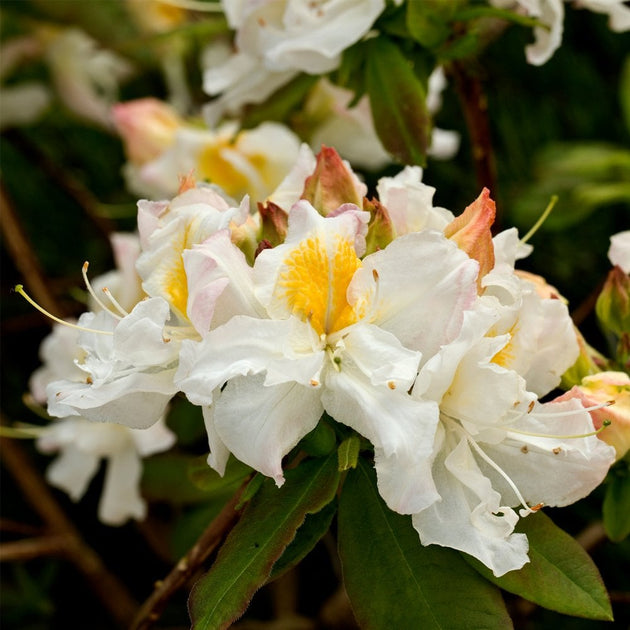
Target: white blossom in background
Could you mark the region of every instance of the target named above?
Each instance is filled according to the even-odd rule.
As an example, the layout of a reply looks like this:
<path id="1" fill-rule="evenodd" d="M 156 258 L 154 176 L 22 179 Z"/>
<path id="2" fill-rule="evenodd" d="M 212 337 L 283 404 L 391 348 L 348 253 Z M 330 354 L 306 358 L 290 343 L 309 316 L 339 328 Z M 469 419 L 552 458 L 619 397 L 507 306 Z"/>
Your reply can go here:
<path id="1" fill-rule="evenodd" d="M 526 47 L 526 58 L 529 63 L 535 65 L 542 65 L 548 61 L 561 44 L 563 32 L 564 14 L 564 5 L 568 2 L 576 8 L 583 8 L 608 15 L 610 28 L 618 33 L 630 29 L 630 8 L 624 0 L 576 0 L 572 2 L 568 0 L 490 0 L 491 4 L 496 7 L 513 9 L 540 20 L 546 27 L 534 27 L 535 42 Z"/>
<path id="2" fill-rule="evenodd" d="M 204 90 L 211 96 L 221 95 L 207 107 L 206 114 L 209 124 L 214 124 L 225 112 L 235 115 L 244 104 L 262 102 L 277 89 L 288 82 L 301 71 L 310 74 L 322 74 L 332 71 L 338 66 L 342 51 L 360 40 L 366 34 L 385 7 L 385 0 L 263 0 L 259 2 L 234 2 L 224 0 L 222 4 L 230 27 L 235 30 L 235 52 L 227 53 L 225 48 L 214 47 L 204 63 Z"/>
<path id="3" fill-rule="evenodd" d="M 296 160 L 300 143 L 294 133 L 280 123 L 266 122 L 253 129 L 239 130 L 237 123 L 226 123 L 213 130 L 183 119 L 170 106 L 155 99 L 142 99 L 125 103 L 119 103 L 111 111 L 129 159 L 123 170 L 128 187 L 132 192 L 155 199 L 170 198 L 177 194 L 180 176 L 191 173 L 200 181 L 206 181 L 218 186 L 230 197 L 239 199 L 247 194 L 253 199 L 263 199 L 277 187 Z"/>
<path id="4" fill-rule="evenodd" d="M 110 110 L 112 104 L 117 101 L 120 81 L 127 79 L 132 73 L 132 67 L 129 62 L 113 52 L 99 47 L 96 41 L 80 30 L 75 28 L 60 30 L 44 28 L 39 32 L 46 48 L 45 57 L 49 67 L 57 96 L 71 111 L 88 120 L 108 129 L 113 127 Z"/>
<path id="5" fill-rule="evenodd" d="M 120 525 L 130 518 L 141 519 L 145 516 L 146 506 L 139 489 L 143 457 L 166 450 L 174 444 L 175 438 L 161 419 L 146 430 L 133 430 L 119 424 L 94 422 L 75 416 L 66 418 L 53 419 L 50 424 L 42 429 L 36 443 L 38 449 L 45 453 L 58 455 L 46 470 L 46 478 L 52 485 L 65 491 L 74 501 L 78 501 L 85 493 L 91 480 L 98 471 L 101 460 L 105 460 L 107 466 L 98 514 L 102 522 L 113 525 Z M 86 376 L 79 364 L 85 359 L 85 351 L 78 345 L 79 331 L 58 323 L 44 340 L 40 348 L 40 355 L 43 365 L 34 372 L 30 381 L 30 389 L 35 401 L 41 404 L 46 402 L 46 386 L 59 379 L 80 380 Z"/>
<path id="6" fill-rule="evenodd" d="M 608 257 L 612 265 L 620 267 L 626 274 L 630 274 L 630 230 L 614 234 L 610 240 L 610 246 L 608 252 Z"/>
<path id="7" fill-rule="evenodd" d="M 12 85 L 1 85 L 0 90 L 0 129 L 31 124 L 41 117 L 50 104 L 52 96 L 48 87 L 39 81 L 23 81 Z M 0 46 L 0 80 L 3 84 L 20 65 L 40 58 L 43 51 L 40 41 L 35 36 L 21 36 L 9 39 Z"/>

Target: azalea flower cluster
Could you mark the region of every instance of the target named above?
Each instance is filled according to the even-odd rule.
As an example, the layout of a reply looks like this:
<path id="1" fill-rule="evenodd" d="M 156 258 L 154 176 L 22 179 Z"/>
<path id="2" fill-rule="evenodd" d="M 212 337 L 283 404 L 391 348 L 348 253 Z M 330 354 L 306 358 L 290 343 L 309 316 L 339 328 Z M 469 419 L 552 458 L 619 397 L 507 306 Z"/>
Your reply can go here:
<path id="1" fill-rule="evenodd" d="M 518 519 L 545 506 L 563 506 L 582 498 L 601 482 L 615 457 L 615 449 L 596 437 L 591 416 L 579 399 L 541 402 L 579 355 L 578 340 L 563 300 L 513 267 L 530 249 L 512 228 L 491 237 L 495 208 L 487 189 L 459 217 L 432 204 L 434 189 L 421 182 L 422 170 L 414 166 L 378 181 L 378 198 L 366 199 L 367 188 L 333 150 L 324 148 L 317 157 L 304 145 L 293 169 L 253 215 L 247 196 L 237 203 L 214 188 L 183 178 L 180 193 L 170 201 L 138 202 L 138 237 L 118 235 L 114 241 L 119 269 L 91 283 L 83 271 L 94 302 L 73 328 L 58 326 L 42 347 L 43 367 L 34 374 L 30 387 L 36 400 L 48 402 L 48 413 L 56 419 L 38 440 L 41 450 L 62 452 L 47 472 L 50 481 L 79 498 L 103 456 L 110 460 L 100 517 L 113 523 L 144 515 L 145 507 L 138 490 L 142 456 L 169 448 L 175 439 L 163 423 L 171 398 L 180 392 L 201 409 L 209 441 L 209 465 L 223 475 L 230 454 L 283 485 L 283 458 L 327 415 L 367 439 L 372 447 L 380 494 L 392 510 L 410 515 L 422 543 L 457 548 L 481 560 L 499 576 L 528 562 L 526 535 L 513 532 Z"/>

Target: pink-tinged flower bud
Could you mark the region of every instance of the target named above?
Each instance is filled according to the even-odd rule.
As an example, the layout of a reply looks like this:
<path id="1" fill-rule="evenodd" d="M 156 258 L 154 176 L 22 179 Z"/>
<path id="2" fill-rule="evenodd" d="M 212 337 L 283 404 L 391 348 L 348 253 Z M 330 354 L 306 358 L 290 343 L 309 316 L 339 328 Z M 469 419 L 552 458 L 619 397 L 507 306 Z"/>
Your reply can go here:
<path id="1" fill-rule="evenodd" d="M 356 177 L 334 149 L 323 146 L 317 157 L 316 168 L 312 175 L 306 178 L 302 198 L 308 200 L 321 215 L 326 216 L 344 204 L 351 203 L 361 207 L 363 194 L 362 188 Z"/>
<path id="2" fill-rule="evenodd" d="M 491 199 L 489 190 L 484 188 L 480 196 L 446 227 L 444 231 L 445 236 L 455 242 L 459 248 L 466 252 L 470 258 L 477 260 L 480 266 L 478 278 L 478 283 L 480 287 L 481 278 L 494 267 L 495 261 L 491 230 L 496 214 L 495 202 Z"/>
<path id="3" fill-rule="evenodd" d="M 630 277 L 620 267 L 615 266 L 609 273 L 603 288 L 596 303 L 596 313 L 599 320 L 604 329 L 611 332 L 620 338 L 626 335 L 630 335 Z"/>
<path id="4" fill-rule="evenodd" d="M 615 448 L 617 460 L 621 459 L 630 449 L 630 378 L 625 372 L 615 372 L 609 371 L 585 377 L 580 385 L 576 386 L 555 400 L 559 401 L 574 398 L 580 399 L 585 407 L 592 407 L 612 400 L 614 404 L 590 412 L 596 430 L 604 427 L 598 435 L 604 441 Z M 610 421 L 610 426 L 604 426 L 604 421 Z"/>
<path id="5" fill-rule="evenodd" d="M 112 110 L 115 126 L 123 141 L 126 154 L 129 160 L 138 165 L 144 164 L 156 158 L 173 143 L 176 131 L 183 123 L 175 110 L 165 103 L 153 98 L 144 98 L 114 105 Z"/>

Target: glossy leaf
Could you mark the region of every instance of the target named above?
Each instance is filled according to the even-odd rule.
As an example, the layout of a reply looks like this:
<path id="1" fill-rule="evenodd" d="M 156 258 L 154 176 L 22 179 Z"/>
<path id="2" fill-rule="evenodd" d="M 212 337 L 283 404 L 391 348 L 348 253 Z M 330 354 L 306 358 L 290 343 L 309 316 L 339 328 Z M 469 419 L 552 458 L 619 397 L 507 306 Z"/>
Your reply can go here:
<path id="1" fill-rule="evenodd" d="M 278 489 L 271 479 L 266 479 L 262 487 L 245 509 L 239 521 L 226 540 L 210 570 L 195 585 L 189 598 L 189 608 L 193 628 L 197 630 L 210 630 L 226 628 L 243 613 L 253 595 L 269 578 L 273 565 L 282 555 L 308 514 L 318 512 L 334 498 L 338 483 L 336 454 L 332 454 L 326 458 L 305 461 L 296 468 L 286 472 L 286 483 Z"/>
<path id="2" fill-rule="evenodd" d="M 274 565 L 270 577 L 271 580 L 276 579 L 298 564 L 310 552 L 329 529 L 333 518 L 337 511 L 337 504 L 334 500 L 321 510 L 313 514 L 308 514 L 303 525 L 299 528 L 294 539 L 287 547 L 282 555 Z"/>
<path id="3" fill-rule="evenodd" d="M 527 534 L 530 548 L 529 552 L 530 562 L 520 570 L 510 572 L 498 578 L 494 577 L 490 570 L 472 557 L 462 554 L 468 562 L 489 580 L 505 590 L 518 595 L 544 607 L 564 614 L 603 620 L 612 620 L 612 612 L 606 590 L 597 568 L 589 556 L 576 540 L 559 528 L 543 512 L 520 520 L 517 530 Z"/>
<path id="4" fill-rule="evenodd" d="M 503 630 L 511 627 L 511 621 L 498 590 L 469 567 L 456 551 L 436 546 L 423 547 L 409 517 L 390 511 L 378 493 L 374 471 L 370 465 L 361 459 L 357 468 L 349 472 L 340 497 L 339 518 L 339 548 L 345 585 L 356 617 L 361 627 L 370 630 L 383 630 L 420 628 L 424 630 L 452 628 L 478 628 Z"/>
<path id="5" fill-rule="evenodd" d="M 426 105 L 426 89 L 397 45 L 387 38 L 379 37 L 368 41 L 366 46 L 367 62 L 366 80 L 375 128 L 384 147 L 397 159 L 403 163 L 424 165 L 429 142 L 431 122 Z"/>
<path id="6" fill-rule="evenodd" d="M 622 460 L 611 472 L 611 480 L 607 487 L 603 505 L 603 517 L 605 530 L 608 537 L 613 541 L 618 542 L 626 538 L 630 533 L 630 464 Z"/>

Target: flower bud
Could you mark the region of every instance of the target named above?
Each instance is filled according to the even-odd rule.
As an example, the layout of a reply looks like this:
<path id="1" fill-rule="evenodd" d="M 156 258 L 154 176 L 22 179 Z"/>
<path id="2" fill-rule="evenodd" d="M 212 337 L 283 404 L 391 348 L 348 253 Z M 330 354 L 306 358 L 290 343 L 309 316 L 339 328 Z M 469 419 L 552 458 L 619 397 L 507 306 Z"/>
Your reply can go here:
<path id="1" fill-rule="evenodd" d="M 603 288 L 596 303 L 596 313 L 602 327 L 607 331 L 611 332 L 618 337 L 630 334 L 630 277 L 620 267 L 615 266 L 609 273 Z"/>
<path id="2" fill-rule="evenodd" d="M 126 154 L 131 162 L 140 165 L 144 164 L 156 158 L 174 142 L 176 130 L 184 123 L 172 107 L 154 98 L 144 98 L 116 104 L 112 109 L 115 126 L 123 141 Z"/>
<path id="3" fill-rule="evenodd" d="M 600 429 L 608 419 L 611 424 L 598 433 L 601 439 L 615 448 L 617 460 L 621 459 L 630 449 L 630 378 L 626 373 L 609 371 L 585 377 L 579 385 L 575 386 L 556 400 L 567 400 L 573 398 L 577 398 L 581 400 L 585 407 L 590 407 L 609 401 L 613 401 L 613 405 L 599 409 L 590 412 L 595 429 Z"/>

